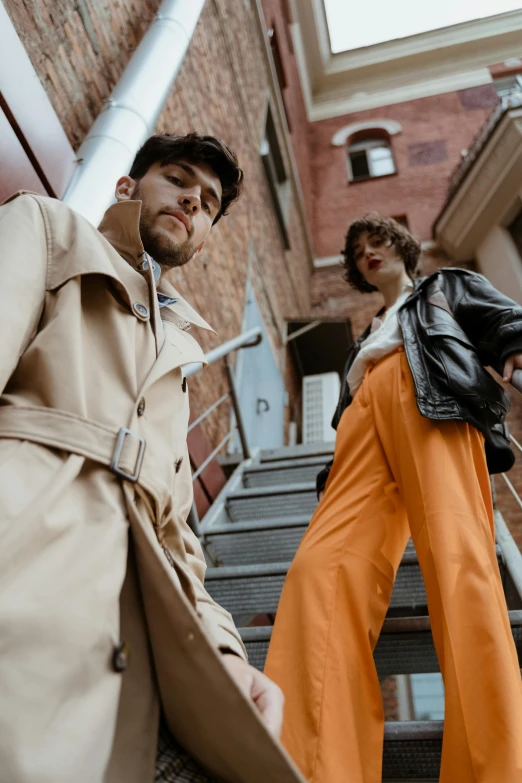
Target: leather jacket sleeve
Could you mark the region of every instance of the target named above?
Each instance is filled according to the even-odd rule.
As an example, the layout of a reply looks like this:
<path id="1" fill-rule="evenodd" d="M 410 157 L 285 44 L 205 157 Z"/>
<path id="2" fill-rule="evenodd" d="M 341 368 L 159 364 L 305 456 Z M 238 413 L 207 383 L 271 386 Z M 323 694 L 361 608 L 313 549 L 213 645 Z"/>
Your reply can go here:
<path id="1" fill-rule="evenodd" d="M 481 275 L 473 274 L 465 277 L 465 289 L 453 305 L 455 317 L 477 349 L 482 363 L 493 367 L 502 374 L 504 363 L 509 356 L 522 351 L 522 307 L 493 287 L 489 281 Z"/>

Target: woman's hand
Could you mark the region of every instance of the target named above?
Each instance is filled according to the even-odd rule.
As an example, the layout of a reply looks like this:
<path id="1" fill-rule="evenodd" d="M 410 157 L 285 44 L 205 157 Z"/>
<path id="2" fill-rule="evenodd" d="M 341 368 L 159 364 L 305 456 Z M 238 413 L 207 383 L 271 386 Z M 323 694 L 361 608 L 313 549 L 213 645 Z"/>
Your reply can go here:
<path id="1" fill-rule="evenodd" d="M 507 359 L 504 366 L 503 377 L 503 382 L 510 382 L 512 378 L 513 372 L 516 369 L 522 369 L 522 353 L 514 354 Z"/>

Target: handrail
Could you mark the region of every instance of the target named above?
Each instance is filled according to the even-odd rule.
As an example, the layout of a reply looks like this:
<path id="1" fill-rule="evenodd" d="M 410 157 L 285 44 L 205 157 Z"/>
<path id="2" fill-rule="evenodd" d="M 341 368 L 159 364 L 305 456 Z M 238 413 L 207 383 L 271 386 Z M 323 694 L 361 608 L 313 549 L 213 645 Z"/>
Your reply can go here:
<path id="1" fill-rule="evenodd" d="M 501 549 L 503 558 L 516 590 L 522 600 L 522 554 L 510 533 L 505 521 L 499 511 L 495 511 L 495 520 L 496 540 Z M 519 503 L 521 502 L 516 491 L 504 474 L 501 474 Z"/>
<path id="2" fill-rule="evenodd" d="M 226 400 L 230 397 L 230 392 L 226 392 L 226 393 L 210 406 L 198 417 L 190 424 L 188 428 L 187 433 L 188 434 L 205 419 Z"/>
<path id="3" fill-rule="evenodd" d="M 206 364 L 211 364 L 224 358 L 229 391 L 208 407 L 188 428 L 188 433 L 192 430 L 223 403 L 226 399 L 230 397 L 244 458 L 249 459 L 251 455 L 244 425 L 239 405 L 239 401 L 234 377 L 228 359 L 229 355 L 236 350 L 249 348 L 257 345 L 263 340 L 263 334 L 260 327 L 255 327 L 224 343 L 206 354 L 205 359 Z M 217 455 L 224 445 L 230 441 L 233 435 L 232 429 L 204 461 L 195 471 L 192 477 L 192 481 L 196 480 Z M 187 519 L 188 524 L 196 535 L 201 536 L 200 522 L 194 500 Z M 203 367 L 203 363 L 191 363 L 183 367 L 183 373 L 186 378 L 195 374 Z"/>
<path id="4" fill-rule="evenodd" d="M 255 327 L 226 342 L 205 354 L 205 363 L 209 365 L 228 355 L 238 349 L 253 347 L 257 345 L 262 341 L 263 337 L 262 331 L 260 327 Z M 203 366 L 201 362 L 196 362 L 185 365 L 183 369 L 183 373 L 185 377 L 190 377 L 199 371 Z"/>

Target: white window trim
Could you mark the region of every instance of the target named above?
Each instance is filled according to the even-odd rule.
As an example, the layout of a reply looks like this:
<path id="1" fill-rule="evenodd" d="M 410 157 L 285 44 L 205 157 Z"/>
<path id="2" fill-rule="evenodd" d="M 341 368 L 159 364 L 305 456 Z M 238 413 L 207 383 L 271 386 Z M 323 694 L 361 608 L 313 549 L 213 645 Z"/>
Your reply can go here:
<path id="1" fill-rule="evenodd" d="M 349 138 L 362 131 L 373 131 L 377 130 L 384 131 L 390 136 L 392 136 L 402 132 L 402 127 L 400 123 L 394 120 L 380 119 L 372 119 L 371 121 L 351 123 L 337 131 L 332 138 L 332 146 L 345 146 Z"/>

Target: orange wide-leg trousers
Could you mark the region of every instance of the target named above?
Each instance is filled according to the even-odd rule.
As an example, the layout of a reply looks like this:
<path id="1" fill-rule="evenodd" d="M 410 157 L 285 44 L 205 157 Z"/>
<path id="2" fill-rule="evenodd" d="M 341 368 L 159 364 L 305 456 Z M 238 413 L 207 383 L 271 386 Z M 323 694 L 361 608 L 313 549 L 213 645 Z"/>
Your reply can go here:
<path id="1" fill-rule="evenodd" d="M 466 422 L 426 420 L 418 411 L 412 378 L 404 352 L 400 349 L 368 370 L 351 406 L 344 412 L 338 428 L 334 461 L 324 494 L 288 573 L 277 614 L 265 670 L 286 695 L 283 742 L 308 780 L 314 783 L 381 783 L 384 716 L 380 688 L 372 654 L 391 598 L 395 576 L 410 533 L 414 542 L 426 587 L 433 636 L 445 685 L 445 721 L 440 783 L 522 783 L 522 684 L 495 552 L 492 503 L 482 435 Z"/>

